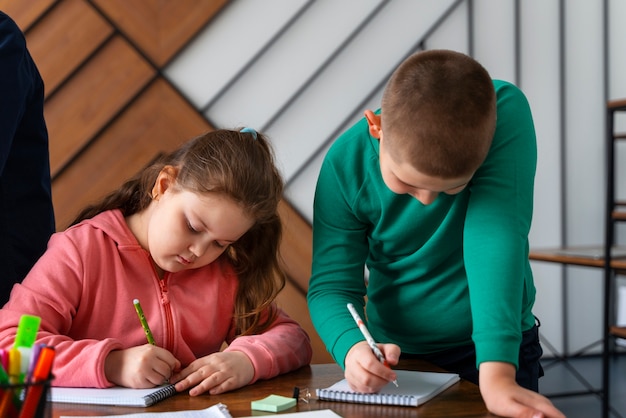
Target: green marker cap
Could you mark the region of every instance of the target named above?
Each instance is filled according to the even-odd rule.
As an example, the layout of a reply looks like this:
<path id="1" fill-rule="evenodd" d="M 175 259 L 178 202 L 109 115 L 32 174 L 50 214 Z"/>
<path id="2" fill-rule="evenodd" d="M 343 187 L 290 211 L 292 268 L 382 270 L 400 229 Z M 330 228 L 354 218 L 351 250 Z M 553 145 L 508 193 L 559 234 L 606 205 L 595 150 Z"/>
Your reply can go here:
<path id="1" fill-rule="evenodd" d="M 21 316 L 18 326 L 14 346 L 16 348 L 21 347 L 25 347 L 29 348 L 33 346 L 36 339 L 37 333 L 41 322 L 41 318 L 37 316 L 25 314 Z"/>

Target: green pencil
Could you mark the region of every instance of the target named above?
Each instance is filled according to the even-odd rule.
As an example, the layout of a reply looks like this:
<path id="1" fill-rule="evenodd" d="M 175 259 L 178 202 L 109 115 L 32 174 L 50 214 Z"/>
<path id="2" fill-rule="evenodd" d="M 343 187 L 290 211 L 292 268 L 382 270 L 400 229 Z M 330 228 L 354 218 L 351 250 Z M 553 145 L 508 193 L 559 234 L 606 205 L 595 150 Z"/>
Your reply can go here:
<path id="1" fill-rule="evenodd" d="M 152 334 L 140 304 L 138 299 L 134 299 L 133 302 L 135 309 L 137 313 L 142 326 L 144 330 L 149 344 L 155 345 L 155 342 Z"/>

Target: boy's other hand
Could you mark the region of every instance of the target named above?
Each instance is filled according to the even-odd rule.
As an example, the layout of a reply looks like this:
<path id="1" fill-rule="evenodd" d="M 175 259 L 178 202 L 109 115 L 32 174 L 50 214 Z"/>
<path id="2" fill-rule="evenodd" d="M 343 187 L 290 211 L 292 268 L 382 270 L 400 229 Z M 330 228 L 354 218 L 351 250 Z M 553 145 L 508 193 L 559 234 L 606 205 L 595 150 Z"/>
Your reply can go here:
<path id="1" fill-rule="evenodd" d="M 480 390 L 488 410 L 493 413 L 503 417 L 530 418 L 565 418 L 564 414 L 559 411 L 547 398 L 540 394 L 519 386 L 515 380 L 515 368 L 512 364 L 500 362 L 485 362 L 480 365 L 479 382 Z"/>

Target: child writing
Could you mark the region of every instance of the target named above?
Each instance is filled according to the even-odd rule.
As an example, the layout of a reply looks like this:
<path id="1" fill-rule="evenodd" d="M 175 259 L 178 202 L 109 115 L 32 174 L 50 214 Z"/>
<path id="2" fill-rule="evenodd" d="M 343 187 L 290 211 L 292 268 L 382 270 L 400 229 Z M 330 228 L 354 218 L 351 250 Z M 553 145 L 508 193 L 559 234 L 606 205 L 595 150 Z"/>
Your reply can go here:
<path id="1" fill-rule="evenodd" d="M 374 356 L 345 306 L 351 302 L 362 315 L 365 308 L 369 330 L 392 366 L 398 363 L 400 356 L 424 359 L 480 385 L 481 393 L 489 411 L 507 417 L 535 416 L 563 417 L 547 398 L 537 393 L 539 376 L 543 374 L 539 361 L 542 353 L 532 309 L 536 294 L 528 257 L 528 235 L 531 222 L 536 155 L 536 140 L 530 108 L 522 92 L 510 83 L 491 79 L 486 70 L 472 58 L 454 51 L 436 50 L 413 54 L 395 70 L 384 91 L 380 112 L 366 111 L 365 116 L 334 143 L 322 164 L 315 194 L 313 232 L 313 264 L 307 301 L 314 325 L 337 362 L 345 369 L 345 376 L 355 391 L 374 392 L 397 376 Z M 363 279 L 364 265 L 369 270 L 367 280 Z"/>
<path id="2" fill-rule="evenodd" d="M 201 135 L 154 163 L 97 204 L 86 208 L 66 231 L 53 235 L 46 251 L 21 284 L 15 285 L 9 301 L 0 312 L 0 347 L 9 348 L 13 343 L 20 314 L 39 315 L 42 319 L 37 341 L 56 347 L 54 386 L 107 387 L 115 385 L 137 388 L 154 387 L 167 381 L 176 382 L 177 391 L 189 390 L 191 396 L 206 392 L 217 394 L 293 370 L 309 363 L 312 351 L 307 333 L 275 305 L 273 300 L 285 283 L 278 262 L 278 246 L 282 230 L 277 208 L 283 189 L 283 181 L 275 166 L 269 142 L 264 136 L 246 127 L 243 131 L 219 130 Z M 133 304 L 134 298 L 139 299 L 156 344 L 148 344 Z M 219 351 L 225 341 L 229 346 Z"/>

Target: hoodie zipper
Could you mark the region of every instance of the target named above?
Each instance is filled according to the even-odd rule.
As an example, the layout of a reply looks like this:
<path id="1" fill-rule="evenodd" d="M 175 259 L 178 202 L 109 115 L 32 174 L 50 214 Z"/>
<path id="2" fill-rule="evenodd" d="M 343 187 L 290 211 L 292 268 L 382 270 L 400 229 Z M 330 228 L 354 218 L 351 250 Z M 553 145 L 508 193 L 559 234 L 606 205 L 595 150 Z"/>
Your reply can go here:
<path id="1" fill-rule="evenodd" d="M 166 282 L 167 276 L 167 272 L 163 278 L 164 279 L 159 280 L 161 295 L 161 304 L 164 308 L 166 321 L 165 325 L 165 329 L 166 343 L 165 348 L 171 351 L 174 347 L 174 343 L 173 332 L 174 326 L 172 313 L 171 306 L 168 295 L 168 288 Z"/>

